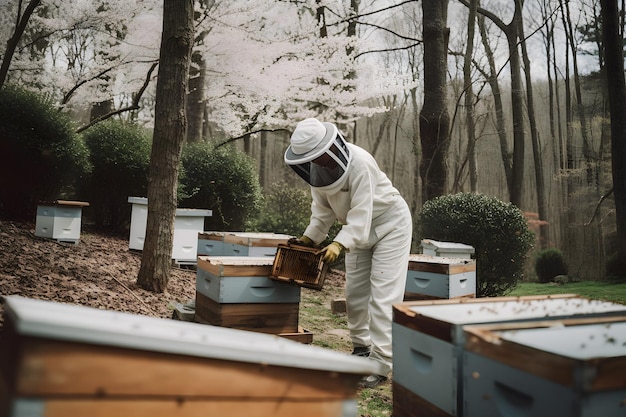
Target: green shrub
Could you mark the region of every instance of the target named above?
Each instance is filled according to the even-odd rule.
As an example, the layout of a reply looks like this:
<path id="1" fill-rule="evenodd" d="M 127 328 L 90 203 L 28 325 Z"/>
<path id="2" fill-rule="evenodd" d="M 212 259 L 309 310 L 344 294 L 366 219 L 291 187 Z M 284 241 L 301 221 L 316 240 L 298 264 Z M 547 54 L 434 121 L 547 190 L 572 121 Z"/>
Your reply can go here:
<path id="1" fill-rule="evenodd" d="M 606 262 L 606 279 L 613 282 L 626 282 L 626 259 L 618 253 L 612 254 L 614 255 L 609 256 Z"/>
<path id="2" fill-rule="evenodd" d="M 568 269 L 563 253 L 559 250 L 554 248 L 550 248 L 538 252 L 535 261 L 535 270 L 539 282 L 543 283 L 552 282 L 557 275 L 567 275 Z"/>
<path id="3" fill-rule="evenodd" d="M 523 276 L 523 267 L 534 241 L 534 235 L 529 229 L 521 210 L 512 204 L 482 194 L 458 193 L 458 194 L 442 196 L 428 201 L 423 206 L 418 218 L 418 228 L 422 238 L 467 244 L 475 248 L 477 288 L 477 297 L 502 296 L 514 288 Z"/>
<path id="4" fill-rule="evenodd" d="M 148 172 L 151 147 L 150 139 L 146 133 L 137 126 L 114 120 L 108 120 L 92 127 L 83 133 L 83 138 L 90 151 L 93 168 L 91 174 L 85 178 L 81 188 L 81 196 L 90 202 L 90 208 L 96 227 L 113 231 L 122 231 L 130 220 L 130 213 L 131 207 L 128 202 L 128 197 L 132 196 L 145 197 L 147 193 Z"/>
<path id="5" fill-rule="evenodd" d="M 273 184 L 264 193 L 262 206 L 257 217 L 249 222 L 248 229 L 252 231 L 280 233 L 300 237 L 308 225 L 311 214 L 311 205 L 312 199 L 309 190 L 292 187 L 282 180 Z M 327 239 L 319 244 L 324 245 L 330 244 L 342 226 L 336 221 L 329 231 Z"/>
<path id="6" fill-rule="evenodd" d="M 181 164 L 181 174 L 179 178 L 179 185 L 184 191 L 184 195 L 179 202 L 179 207 L 208 209 L 212 209 L 212 216 L 205 218 L 205 230 L 218 231 L 238 231 L 245 230 L 245 226 L 248 220 L 256 215 L 259 209 L 261 201 L 261 192 L 255 162 L 243 152 L 231 147 L 222 147 L 216 148 L 212 145 L 204 142 L 188 144 L 184 148 Z"/>
<path id="7" fill-rule="evenodd" d="M 306 190 L 293 187 L 282 181 L 273 184 L 264 192 L 262 204 L 258 216 L 250 221 L 247 228 L 251 231 L 280 233 L 299 237 L 303 232 L 309 222 L 310 214 L 311 198 L 310 193 Z"/>
<path id="8" fill-rule="evenodd" d="M 74 128 L 68 116 L 58 111 L 53 102 L 42 96 L 14 86 L 5 86 L 0 92 L 0 213 L 3 217 L 16 220 L 33 220 L 38 202 L 60 199 L 75 199 L 75 189 L 76 183 L 84 173 L 89 171 L 88 151 L 84 144 L 74 132 Z"/>

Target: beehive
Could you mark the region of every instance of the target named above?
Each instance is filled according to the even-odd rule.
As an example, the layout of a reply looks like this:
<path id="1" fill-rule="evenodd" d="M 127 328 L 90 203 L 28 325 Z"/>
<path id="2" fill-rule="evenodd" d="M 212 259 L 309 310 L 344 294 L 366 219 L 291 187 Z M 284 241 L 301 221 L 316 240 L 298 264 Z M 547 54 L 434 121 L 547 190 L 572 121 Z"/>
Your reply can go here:
<path id="1" fill-rule="evenodd" d="M 344 417 L 357 415 L 356 395 L 358 382 L 364 375 L 381 372 L 377 362 L 264 334 L 77 306 L 9 296 L 5 300 L 5 325 L 0 344 L 0 416 L 63 417 L 133 416 L 138 417 L 189 417 L 203 415 L 289 417 L 296 416 Z"/>
<path id="2" fill-rule="evenodd" d="M 463 347 L 465 343 L 464 327 L 468 325 L 494 323 L 503 323 L 581 317 L 606 317 L 626 314 L 626 305 L 588 299 L 570 294 L 552 296 L 475 298 L 452 300 L 414 301 L 397 304 L 393 308 L 393 365 L 394 417 L 402 417 L 424 415 L 410 410 L 432 410 L 428 415 L 437 416 L 462 416 L 464 404 L 462 371 L 463 367 Z"/>
<path id="3" fill-rule="evenodd" d="M 626 316 L 608 318 L 576 319 L 482 326 L 466 326 L 465 331 L 465 349 L 463 365 L 464 380 L 465 416 L 470 417 L 522 416 L 545 417 L 561 416 L 584 417 L 623 417 L 626 413 Z"/>
<path id="4" fill-rule="evenodd" d="M 204 227 L 204 218 L 212 215 L 212 211 L 204 209 L 177 208 L 175 213 L 172 252 L 172 259 L 181 264 L 196 264 L 198 251 L 198 233 L 203 231 Z M 148 210 L 148 202 L 147 198 L 139 197 L 129 197 L 128 202 L 132 204 L 131 213 L 131 220 L 129 242 L 129 249 L 141 251 L 144 245 L 146 231 Z"/>
<path id="5" fill-rule="evenodd" d="M 60 242 L 67 242 L 77 244 L 80 240 L 82 217 L 82 208 L 90 205 L 86 202 L 62 200 L 57 200 L 53 202 L 43 202 L 38 205 L 36 217 L 35 236 L 54 239 Z"/>
<path id="6" fill-rule="evenodd" d="M 418 254 L 410 254 L 405 293 L 405 300 L 418 299 L 445 299 L 461 297 L 474 297 L 476 292 L 476 261 L 471 259 L 451 258 Z"/>
<path id="7" fill-rule="evenodd" d="M 275 280 L 292 283 L 300 286 L 317 290 L 321 290 L 323 286 L 328 266 L 323 260 L 323 252 L 318 249 L 303 246 L 278 244 L 277 251 L 274 260 L 270 278 Z"/>
<path id="8" fill-rule="evenodd" d="M 196 277 L 196 292 L 204 295 L 214 301 L 221 304 L 244 303 L 300 303 L 301 288 L 290 284 L 269 279 L 273 263 L 273 258 L 265 257 L 225 256 L 220 257 L 208 256 L 199 256 Z"/>

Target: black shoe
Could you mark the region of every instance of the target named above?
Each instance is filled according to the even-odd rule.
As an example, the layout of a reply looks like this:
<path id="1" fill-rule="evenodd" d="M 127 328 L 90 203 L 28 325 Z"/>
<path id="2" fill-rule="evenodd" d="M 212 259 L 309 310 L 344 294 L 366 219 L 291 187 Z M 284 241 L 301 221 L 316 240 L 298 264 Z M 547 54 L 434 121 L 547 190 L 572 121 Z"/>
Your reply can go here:
<path id="1" fill-rule="evenodd" d="M 352 355 L 364 357 L 369 357 L 370 352 L 370 348 L 369 346 L 365 346 L 363 347 L 355 347 L 352 353 Z"/>
<path id="2" fill-rule="evenodd" d="M 373 388 L 386 381 L 387 381 L 387 377 L 386 377 L 382 375 L 377 375 L 373 374 L 366 377 L 362 378 L 359 384 L 361 387 L 366 388 Z"/>

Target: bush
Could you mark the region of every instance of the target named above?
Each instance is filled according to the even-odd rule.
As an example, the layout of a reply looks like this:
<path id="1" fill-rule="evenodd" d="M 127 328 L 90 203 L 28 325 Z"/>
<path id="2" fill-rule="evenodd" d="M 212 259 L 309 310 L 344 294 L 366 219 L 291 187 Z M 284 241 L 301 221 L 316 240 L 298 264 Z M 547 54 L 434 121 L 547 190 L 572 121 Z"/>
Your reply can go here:
<path id="1" fill-rule="evenodd" d="M 524 265 L 534 241 L 534 235 L 529 229 L 522 212 L 513 205 L 485 195 L 469 193 L 459 193 L 435 198 L 425 203 L 418 217 L 418 228 L 422 237 L 436 240 L 463 243 L 474 247 L 477 266 L 477 297 L 500 296 L 513 289 L 522 278 Z"/>
<path id="2" fill-rule="evenodd" d="M 255 162 L 243 152 L 231 147 L 222 147 L 216 148 L 212 145 L 207 143 L 192 143 L 185 146 L 182 157 L 181 174 L 179 178 L 179 183 L 184 193 L 179 202 L 179 207 L 212 209 L 212 216 L 205 218 L 205 230 L 216 231 L 238 231 L 245 230 L 246 222 L 257 214 L 261 203 L 261 192 Z"/>
<path id="3" fill-rule="evenodd" d="M 248 229 L 252 231 L 280 233 L 299 237 L 303 232 L 309 222 L 310 214 L 311 198 L 310 194 L 307 190 L 295 188 L 282 181 L 271 184 L 263 196 L 262 207 L 259 211 L 259 215 L 254 219 L 249 222 Z"/>
<path id="4" fill-rule="evenodd" d="M 279 181 L 271 185 L 264 195 L 262 208 L 259 212 L 259 216 L 249 223 L 248 229 L 252 231 L 280 233 L 300 237 L 308 225 L 311 214 L 311 205 L 312 199 L 309 190 L 295 188 L 282 181 Z M 319 244 L 323 246 L 329 244 L 339 231 L 342 226 L 336 221 L 329 231 L 327 239 Z"/>
<path id="5" fill-rule="evenodd" d="M 50 201 L 58 199 L 74 199 L 76 183 L 89 169 L 88 151 L 84 144 L 74 132 L 74 128 L 68 116 L 58 111 L 53 102 L 42 96 L 14 86 L 5 86 L 0 92 L 0 214 L 6 218 L 23 221 L 34 219 L 37 205 L 40 201 Z"/>
<path id="6" fill-rule="evenodd" d="M 616 253 L 610 256 L 609 256 L 606 262 L 606 279 L 610 281 L 618 283 L 622 282 L 626 282 L 626 259 L 618 253 Z"/>
<path id="7" fill-rule="evenodd" d="M 552 282 L 557 275 L 567 275 L 568 269 L 563 253 L 559 249 L 550 248 L 538 252 L 535 261 L 535 270 L 539 282 L 544 283 Z"/>
<path id="8" fill-rule="evenodd" d="M 114 120 L 108 120 L 88 129 L 83 135 L 84 140 L 90 151 L 93 168 L 92 172 L 81 185 L 81 196 L 90 202 L 90 210 L 94 218 L 96 227 L 113 231 L 120 231 L 125 228 L 130 220 L 130 213 L 131 207 L 128 202 L 128 196 L 146 197 L 147 193 L 148 176 L 151 145 L 149 136 L 137 126 Z"/>

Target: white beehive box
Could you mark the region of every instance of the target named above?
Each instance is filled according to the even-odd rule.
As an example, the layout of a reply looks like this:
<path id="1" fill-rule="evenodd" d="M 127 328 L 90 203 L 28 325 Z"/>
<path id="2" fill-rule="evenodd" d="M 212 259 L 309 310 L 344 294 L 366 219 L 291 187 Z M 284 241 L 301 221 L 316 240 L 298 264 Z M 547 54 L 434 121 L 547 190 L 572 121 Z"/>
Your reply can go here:
<path id="1" fill-rule="evenodd" d="M 626 413 L 626 315 L 616 318 L 586 319 L 531 322 L 520 324 L 501 324 L 489 326 L 469 326 L 465 328 L 464 379 L 465 417 L 529 416 L 536 417 L 568 416 L 575 417 L 623 417 Z"/>
<path id="2" fill-rule="evenodd" d="M 237 256 L 211 257 L 199 256 L 196 277 L 196 291 L 221 304 L 228 303 L 299 303 L 302 289 L 298 286 L 269 279 L 268 277 L 272 270 L 273 258 L 265 257 L 255 257 Z"/>
<path id="3" fill-rule="evenodd" d="M 421 242 L 422 253 L 425 255 L 446 257 L 453 258 L 471 259 L 472 256 L 475 252 L 474 247 L 465 244 L 452 242 L 443 242 L 430 239 L 423 239 Z"/>
<path id="4" fill-rule="evenodd" d="M 381 373 L 380 366 L 376 362 L 270 335 L 205 325 L 23 298 L 9 295 L 5 300 L 5 326 L 0 345 L 0 414 L 15 417 L 71 416 L 76 417 L 105 416 L 251 416 L 291 417 L 295 416 L 348 417 L 357 415 L 357 384 L 364 375 Z"/>
<path id="5" fill-rule="evenodd" d="M 393 361 L 394 417 L 418 416 L 406 408 L 401 408 L 402 403 L 420 404 L 433 408 L 432 415 L 463 416 L 463 347 L 465 343 L 464 327 L 468 325 L 519 322 L 543 319 L 550 320 L 577 317 L 600 317 L 626 315 L 626 305 L 595 300 L 565 294 L 552 296 L 473 298 L 454 300 L 414 301 L 394 305 L 393 332 Z"/>
<path id="6" fill-rule="evenodd" d="M 56 201 L 47 203 L 40 203 L 37 208 L 35 235 L 41 237 L 54 239 L 60 242 L 70 242 L 76 244 L 79 242 L 80 238 L 82 219 L 82 208 L 88 206 L 89 203 L 77 201 L 57 200 Z"/>
<path id="7" fill-rule="evenodd" d="M 212 215 L 212 210 L 198 209 L 177 208 L 175 213 L 174 230 L 172 253 L 172 259 L 179 263 L 183 263 L 196 264 L 197 260 L 198 246 L 198 233 L 203 231 L 204 227 L 204 218 Z M 148 202 L 147 198 L 139 197 L 129 197 L 128 202 L 132 204 L 131 213 L 131 220 L 129 242 L 129 249 L 134 250 L 143 250 L 145 238 L 148 212 Z"/>
<path id="8" fill-rule="evenodd" d="M 460 297 L 475 296 L 476 290 L 476 261 L 469 259 L 439 257 L 420 254 L 411 254 L 409 258 L 405 295 L 408 298 L 414 297 L 446 299 Z"/>

